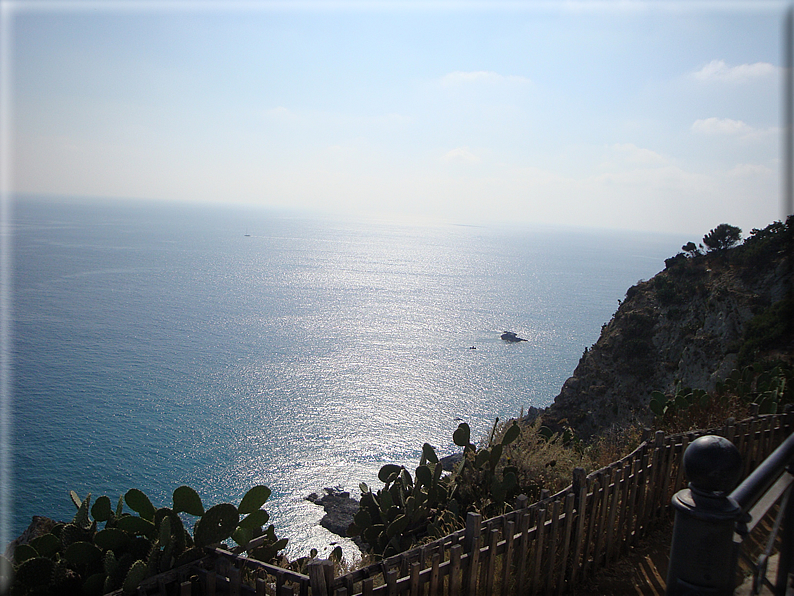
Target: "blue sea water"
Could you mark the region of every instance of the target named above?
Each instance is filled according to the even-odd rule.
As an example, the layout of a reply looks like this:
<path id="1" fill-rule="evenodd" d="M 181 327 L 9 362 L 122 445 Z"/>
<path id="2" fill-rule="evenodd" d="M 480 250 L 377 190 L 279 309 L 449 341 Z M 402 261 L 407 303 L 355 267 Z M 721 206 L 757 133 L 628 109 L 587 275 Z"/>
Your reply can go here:
<path id="1" fill-rule="evenodd" d="M 251 485 L 266 484 L 274 491 L 267 508 L 279 534 L 290 538 L 289 554 L 298 557 L 314 547 L 325 553 L 339 538 L 317 526 L 323 512 L 303 497 L 326 486 L 341 486 L 357 495 L 359 481 L 377 485 L 377 471 L 385 462 L 416 466 L 423 442 L 432 443 L 442 455 L 453 451 L 452 433 L 462 419 L 472 426 L 474 438 L 485 435 L 495 417 L 517 416 L 522 407 L 549 405 L 575 367 L 584 348 L 593 344 L 630 286 L 657 273 L 686 237 L 562 228 L 483 227 L 333 219 L 246 207 L 112 201 L 99 202 L 25 197 L 15 202 L 13 220 L 13 536 L 24 530 L 33 514 L 69 520 L 75 512 L 67 491 L 117 498 L 132 486 L 144 490 L 157 506 L 170 505 L 171 492 L 182 483 L 196 488 L 206 504 L 237 502 Z M 498 338 L 503 330 L 514 330 L 528 342 L 509 345 Z M 349 541 L 341 540 L 347 555 L 354 552 Z"/>

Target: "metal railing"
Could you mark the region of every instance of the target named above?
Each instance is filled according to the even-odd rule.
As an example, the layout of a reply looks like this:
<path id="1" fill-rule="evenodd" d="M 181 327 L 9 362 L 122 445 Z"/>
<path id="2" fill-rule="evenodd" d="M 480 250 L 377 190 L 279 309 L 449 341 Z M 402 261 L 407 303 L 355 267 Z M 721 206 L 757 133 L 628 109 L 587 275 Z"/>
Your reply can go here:
<path id="1" fill-rule="evenodd" d="M 776 595 L 786 595 L 794 550 L 794 501 L 790 498 L 794 479 L 790 467 L 794 459 L 794 434 L 792 434 L 737 487 L 731 491 L 741 474 L 742 459 L 737 448 L 727 438 L 716 436 L 703 436 L 692 442 L 684 454 L 683 463 L 690 486 L 676 493 L 672 501 L 676 513 L 668 572 L 666 595 L 671 596 L 696 595 L 732 595 L 737 585 L 737 570 L 739 557 L 745 557 L 753 570 L 752 593 L 757 594 L 765 584 Z M 742 542 L 778 504 L 774 525 L 761 555 L 754 562 L 742 548 Z M 774 585 L 766 578 L 767 567 L 778 538 L 780 534 L 777 571 Z"/>

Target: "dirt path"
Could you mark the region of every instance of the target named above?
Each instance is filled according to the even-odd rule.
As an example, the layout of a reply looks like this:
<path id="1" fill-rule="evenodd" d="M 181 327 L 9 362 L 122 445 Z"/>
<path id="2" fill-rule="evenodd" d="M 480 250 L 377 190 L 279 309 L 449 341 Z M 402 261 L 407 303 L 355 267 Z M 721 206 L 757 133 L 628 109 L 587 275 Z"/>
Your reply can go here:
<path id="1" fill-rule="evenodd" d="M 625 595 L 648 596 L 664 596 L 672 530 L 672 520 L 645 537 L 624 557 L 609 567 L 601 570 L 571 591 L 576 596 L 621 596 Z"/>

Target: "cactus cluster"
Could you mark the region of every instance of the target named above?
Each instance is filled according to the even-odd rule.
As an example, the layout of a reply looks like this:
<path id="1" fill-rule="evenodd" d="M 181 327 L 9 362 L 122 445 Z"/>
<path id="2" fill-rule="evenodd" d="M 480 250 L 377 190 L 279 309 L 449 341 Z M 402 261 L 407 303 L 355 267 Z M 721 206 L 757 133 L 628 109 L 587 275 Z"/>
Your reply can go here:
<path id="1" fill-rule="evenodd" d="M 719 403 L 724 403 L 730 398 L 738 399 L 743 405 L 758 404 L 758 414 L 774 414 L 786 400 L 787 377 L 791 374 L 791 370 L 779 365 L 764 371 L 761 365 L 750 365 L 740 369 L 734 369 L 725 380 L 717 383 L 713 394 L 701 389 L 692 389 L 678 384 L 673 394 L 669 396 L 659 391 L 652 391 L 648 408 L 660 419 L 667 420 L 695 408 L 705 411 Z"/>
<path id="2" fill-rule="evenodd" d="M 487 447 L 478 450 L 470 441 L 470 429 L 465 423 L 460 425 L 453 435 L 453 440 L 456 445 L 464 447 L 464 456 L 454 474 L 452 480 L 460 500 L 467 505 L 466 511 L 474 509 L 497 513 L 495 509 L 502 509 L 509 498 L 515 495 L 518 488 L 517 469 L 513 466 L 506 466 L 500 470 L 498 468 L 504 448 L 516 440 L 520 434 L 520 428 L 515 420 L 504 433 L 500 442 L 494 443 L 499 420 L 497 417 L 492 429 Z"/>
<path id="3" fill-rule="evenodd" d="M 219 543 L 231 538 L 239 545 L 237 552 L 248 550 L 250 556 L 266 561 L 272 560 L 286 545 L 286 539 L 279 540 L 272 525 L 264 530 L 269 515 L 262 507 L 271 493 L 266 486 L 257 486 L 248 491 L 238 507 L 228 503 L 216 505 L 205 511 L 199 495 L 191 487 L 181 486 L 173 492 L 173 507 L 156 508 L 141 490 L 131 489 L 119 499 L 114 511 L 108 496 L 100 496 L 91 506 L 91 493 L 83 500 L 72 490 L 70 496 L 78 510 L 71 522 L 56 524 L 50 532 L 15 548 L 12 562 L 0 557 L 0 579 L 5 578 L 9 595 L 70 594 L 99 595 L 120 589 L 126 594 L 133 594 L 140 582 L 149 577 L 200 558 L 204 547 Z M 188 514 L 197 518 L 192 537 L 185 527 L 179 514 Z M 134 513 L 124 512 L 124 504 Z"/>
<path id="4" fill-rule="evenodd" d="M 712 397 L 705 391 L 701 389 L 692 389 L 688 387 L 684 387 L 679 384 L 676 388 L 676 391 L 669 397 L 663 393 L 657 390 L 652 392 L 649 407 L 654 414 L 659 417 L 672 416 L 676 414 L 687 410 L 694 405 L 704 409 L 710 405 Z"/>
<path id="5" fill-rule="evenodd" d="M 413 475 L 403 466 L 388 464 L 380 469 L 378 477 L 385 486 L 374 492 L 364 483 L 360 484 L 361 493 L 360 508 L 348 530 L 350 536 L 361 535 L 374 554 L 385 557 L 407 550 L 426 536 L 443 536 L 451 526 L 458 525 L 468 511 L 477 510 L 481 511 L 494 506 L 504 507 L 505 500 L 518 488 L 516 469 L 507 467 L 497 472 L 503 449 L 520 435 L 520 427 L 514 422 L 507 430 L 499 443 L 494 443 L 496 422 L 487 448 L 479 449 L 470 441 L 470 427 L 463 422 L 453 434 L 453 443 L 464 448 L 463 457 L 452 473 L 444 475 L 442 466 L 432 446 L 427 443 L 423 445 L 420 462 Z"/>
<path id="6" fill-rule="evenodd" d="M 450 494 L 448 478 L 442 478 L 442 467 L 432 446 L 424 443 L 421 459 L 413 477 L 404 467 L 391 464 L 383 466 L 380 470 L 378 476 L 384 487 L 376 492 L 371 491 L 365 483 L 360 484 L 361 493 L 360 508 L 348 530 L 348 535 L 353 536 L 361 535 L 375 553 L 385 557 L 407 549 L 418 539 L 426 535 L 433 524 L 438 522 L 456 510 L 449 507 L 455 503 Z"/>

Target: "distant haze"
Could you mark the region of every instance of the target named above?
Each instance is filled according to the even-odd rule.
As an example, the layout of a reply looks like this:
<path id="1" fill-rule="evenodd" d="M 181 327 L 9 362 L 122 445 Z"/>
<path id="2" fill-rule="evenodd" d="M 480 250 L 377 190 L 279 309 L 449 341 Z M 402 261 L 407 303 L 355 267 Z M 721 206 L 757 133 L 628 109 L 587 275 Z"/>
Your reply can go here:
<path id="1" fill-rule="evenodd" d="M 241 203 L 345 213 L 431 218 L 460 223 L 500 221 L 691 233 L 694 240 L 723 221 L 750 230 L 781 218 L 781 43 L 784 2 L 551 2 L 478 3 L 347 2 L 341 3 L 47 2 L 4 2 L 5 150 L 13 170 L 2 182 L 5 192 Z"/>

